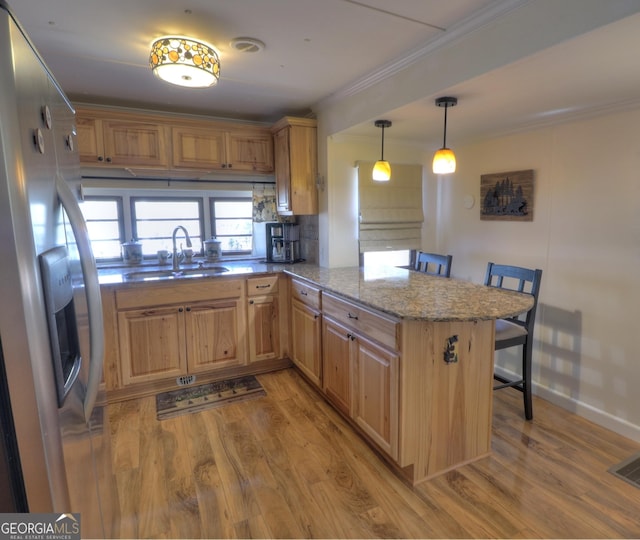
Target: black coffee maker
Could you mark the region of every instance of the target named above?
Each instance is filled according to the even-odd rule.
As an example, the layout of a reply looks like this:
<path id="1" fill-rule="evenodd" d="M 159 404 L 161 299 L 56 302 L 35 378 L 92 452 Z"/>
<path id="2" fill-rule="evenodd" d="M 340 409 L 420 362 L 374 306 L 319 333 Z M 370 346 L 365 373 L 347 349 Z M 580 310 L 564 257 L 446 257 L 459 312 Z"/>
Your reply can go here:
<path id="1" fill-rule="evenodd" d="M 271 262 L 292 263 L 301 261 L 300 254 L 299 231 L 299 225 L 291 223 L 266 223 L 266 261 Z"/>

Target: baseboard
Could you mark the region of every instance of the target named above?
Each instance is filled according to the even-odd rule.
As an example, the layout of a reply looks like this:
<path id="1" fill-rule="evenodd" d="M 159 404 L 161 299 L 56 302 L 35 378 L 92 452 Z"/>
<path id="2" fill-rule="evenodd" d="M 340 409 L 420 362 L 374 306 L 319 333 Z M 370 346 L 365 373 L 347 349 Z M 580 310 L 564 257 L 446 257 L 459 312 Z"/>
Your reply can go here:
<path id="1" fill-rule="evenodd" d="M 560 393 L 556 391 L 533 382 L 533 394 L 599 425 L 614 432 L 637 442 L 640 442 L 640 426 L 631 423 L 625 420 L 614 416 L 593 406 Z M 496 365 L 495 372 L 506 377 L 514 377 L 515 374 Z"/>

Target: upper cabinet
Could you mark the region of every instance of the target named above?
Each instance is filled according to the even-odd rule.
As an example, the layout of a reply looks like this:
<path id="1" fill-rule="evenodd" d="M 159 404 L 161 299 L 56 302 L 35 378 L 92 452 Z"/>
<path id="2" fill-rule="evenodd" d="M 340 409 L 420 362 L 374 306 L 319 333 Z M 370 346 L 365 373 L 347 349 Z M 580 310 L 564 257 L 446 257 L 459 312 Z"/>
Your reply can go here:
<path id="1" fill-rule="evenodd" d="M 273 139 L 269 128 L 257 125 L 214 121 L 189 117 L 133 112 L 124 110 L 78 107 L 76 120 L 81 164 L 85 166 L 118 167 L 172 171 L 192 171 L 194 177 L 217 171 L 269 174 L 274 172 Z"/>
<path id="2" fill-rule="evenodd" d="M 139 166 L 159 167 L 166 168 L 168 164 L 168 155 L 166 149 L 166 134 L 164 126 L 157 123 L 124 119 L 110 119 L 91 116 L 85 116 L 78 112 L 77 125 L 78 144 L 81 162 L 88 165 Z"/>
<path id="3" fill-rule="evenodd" d="M 282 215 L 309 215 L 318 213 L 318 198 L 316 182 L 317 168 L 316 121 L 312 119 L 285 117 L 273 126 L 276 185 L 277 199 L 277 212 Z"/>
<path id="4" fill-rule="evenodd" d="M 274 168 L 273 149 L 273 142 L 269 131 L 265 129 L 243 128 L 224 129 L 220 128 L 189 125 L 171 127 L 172 143 L 172 163 L 177 168 L 193 168 L 203 170 L 220 170 L 271 173 Z"/>

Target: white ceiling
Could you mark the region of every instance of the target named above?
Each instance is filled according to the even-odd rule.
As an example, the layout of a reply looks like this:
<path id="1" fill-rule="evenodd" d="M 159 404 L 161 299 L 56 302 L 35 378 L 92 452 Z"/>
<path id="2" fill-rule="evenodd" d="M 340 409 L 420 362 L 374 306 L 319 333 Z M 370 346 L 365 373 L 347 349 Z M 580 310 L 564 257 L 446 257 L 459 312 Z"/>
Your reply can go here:
<path id="1" fill-rule="evenodd" d="M 561 0 L 187 0 L 12 0 L 11 8 L 67 94 L 77 102 L 93 102 L 270 122 L 286 114 L 311 115 L 316 105 L 356 88 L 382 68 L 400 63 L 454 32 L 460 36 L 471 33 L 527 2 L 557 2 Z M 633 15 L 440 90 L 437 94 L 458 96 L 459 106 L 449 111 L 449 142 L 508 132 L 636 102 L 640 85 L 640 15 Z M 206 89 L 181 89 L 156 80 L 148 66 L 149 45 L 154 38 L 171 33 L 193 36 L 212 43 L 221 53 L 221 79 L 217 86 Z M 435 95 L 427 95 L 393 110 L 379 110 L 380 116 L 391 119 L 395 125 L 385 135 L 391 138 L 432 143 L 442 137 L 442 110 L 434 106 Z M 256 53 L 240 53 L 229 46 L 232 38 L 251 37 L 265 42 L 265 49 Z M 379 137 L 369 118 L 347 130 L 350 134 Z"/>

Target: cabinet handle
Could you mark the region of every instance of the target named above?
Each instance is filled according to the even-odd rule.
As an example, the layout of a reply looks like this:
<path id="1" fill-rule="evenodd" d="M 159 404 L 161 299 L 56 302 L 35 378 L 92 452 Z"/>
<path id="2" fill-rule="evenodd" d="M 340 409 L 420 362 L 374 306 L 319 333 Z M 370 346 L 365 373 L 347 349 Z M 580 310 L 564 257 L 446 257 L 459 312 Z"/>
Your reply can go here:
<path id="1" fill-rule="evenodd" d="M 186 310 L 187 312 L 191 312 L 191 307 L 187 307 Z"/>
<path id="2" fill-rule="evenodd" d="M 107 163 L 111 163 L 112 162 L 112 158 L 111 157 L 107 157 L 106 160 Z"/>
<path id="3" fill-rule="evenodd" d="M 317 314 L 314 315 L 314 320 L 317 320 L 319 317 L 319 315 Z"/>
<path id="4" fill-rule="evenodd" d="M 182 313 L 183 312 L 183 308 L 181 306 L 179 309 L 178 307 L 178 312 Z"/>
<path id="5" fill-rule="evenodd" d="M 270 288 L 271 286 L 271 284 L 267 284 L 265 285 L 255 285 L 256 289 L 261 289 Z"/>
<path id="6" fill-rule="evenodd" d="M 304 290 L 300 290 L 300 294 L 303 296 L 308 296 L 308 293 Z"/>
<path id="7" fill-rule="evenodd" d="M 228 168 L 232 168 L 232 164 L 228 164 Z"/>
<path id="8" fill-rule="evenodd" d="M 351 319 L 358 320 L 358 316 L 356 315 L 352 315 L 349 311 L 348 313 L 348 318 Z"/>
<path id="9" fill-rule="evenodd" d="M 100 162 L 104 161 L 104 157 L 102 156 L 98 156 L 97 160 Z"/>
<path id="10" fill-rule="evenodd" d="M 254 304 L 254 300 L 250 300 L 249 303 L 250 304 Z"/>

